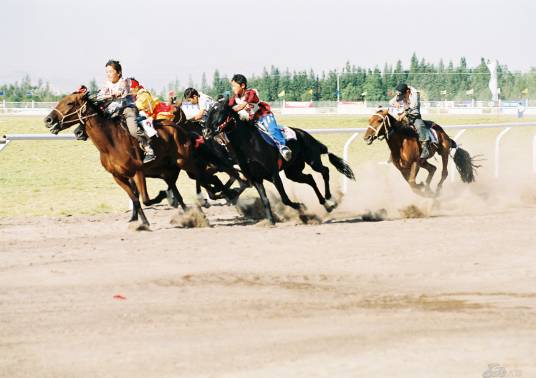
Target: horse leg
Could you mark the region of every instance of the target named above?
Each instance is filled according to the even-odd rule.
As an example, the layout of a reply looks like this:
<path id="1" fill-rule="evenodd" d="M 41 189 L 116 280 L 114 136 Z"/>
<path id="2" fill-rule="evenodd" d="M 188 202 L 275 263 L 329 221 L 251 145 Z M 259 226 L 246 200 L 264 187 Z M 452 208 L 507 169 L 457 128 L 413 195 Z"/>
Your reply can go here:
<path id="1" fill-rule="evenodd" d="M 228 192 L 232 192 L 231 197 L 232 197 L 232 201 L 236 201 L 242 192 L 250 186 L 249 182 L 246 180 L 242 180 L 238 172 L 230 162 L 224 161 L 219 168 L 220 171 L 228 174 L 230 178 L 223 187 L 222 191 L 225 193 Z M 237 180 L 240 184 L 240 188 L 233 190 L 230 189 L 232 185 Z"/>
<path id="2" fill-rule="evenodd" d="M 198 205 L 206 208 L 210 207 L 210 205 L 208 201 L 204 196 L 201 189 L 201 185 L 199 181 L 200 180 L 196 180 L 196 193 L 197 203 Z"/>
<path id="3" fill-rule="evenodd" d="M 323 164 L 320 155 L 310 164 L 309 164 L 311 168 L 317 172 L 321 173 L 325 186 L 325 198 L 326 202 L 325 202 L 324 206 L 329 213 L 338 206 L 338 203 L 332 199 L 332 195 L 330 189 L 330 175 L 329 168 Z"/>
<path id="4" fill-rule="evenodd" d="M 290 200 L 285 190 L 281 179 L 279 175 L 279 172 L 275 172 L 273 176 L 272 177 L 272 181 L 280 195 L 283 203 L 284 204 L 293 208 L 294 209 L 299 210 L 301 211 L 303 207 L 303 204 L 297 203 Z"/>
<path id="5" fill-rule="evenodd" d="M 131 177 L 129 180 L 129 184 L 135 196 L 139 197 L 140 194 L 136 185 L 133 179 Z"/>
<path id="6" fill-rule="evenodd" d="M 411 163 L 411 164 L 407 178 L 407 180 L 410 186 L 414 192 L 420 195 L 422 195 L 422 189 L 424 185 L 423 183 L 417 184 L 416 182 L 416 178 L 419 168 L 417 161 L 415 161 Z"/>
<path id="7" fill-rule="evenodd" d="M 130 181 L 134 188 L 135 188 L 134 193 L 137 197 L 141 194 L 143 204 L 146 206 L 152 205 L 153 204 L 149 197 L 147 189 L 145 176 L 142 171 L 137 171 L 134 176 Z"/>
<path id="8" fill-rule="evenodd" d="M 221 195 L 222 190 L 226 194 L 227 194 L 221 182 L 218 177 L 211 173 L 210 171 L 201 169 L 196 169 L 189 172 L 188 174 L 192 179 L 196 180 L 196 184 L 199 183 L 200 187 L 204 188 L 208 195 L 211 200 L 215 200 L 225 198 L 225 197 Z"/>
<path id="9" fill-rule="evenodd" d="M 428 171 L 428 175 L 426 179 L 426 192 L 431 193 L 430 185 L 433 178 L 433 176 L 437 168 L 426 160 L 420 162 L 421 167 L 427 170 Z"/>
<path id="10" fill-rule="evenodd" d="M 444 182 L 448 176 L 448 161 L 449 155 L 448 150 L 444 150 L 441 155 L 442 159 L 442 173 L 441 178 L 437 186 L 436 193 L 436 195 L 439 195 L 442 189 L 442 186 Z"/>
<path id="11" fill-rule="evenodd" d="M 225 199 L 232 203 L 235 203 L 238 197 L 238 193 L 236 191 L 226 188 L 218 177 L 214 174 L 208 174 L 204 173 L 207 177 L 207 181 L 212 184 L 213 187 L 216 193 L 218 192 L 222 193 Z"/>
<path id="12" fill-rule="evenodd" d="M 337 206 L 334 204 L 329 204 L 326 200 L 322 195 L 312 175 L 310 174 L 305 174 L 301 171 L 291 170 L 285 170 L 286 177 L 291 180 L 299 183 L 303 183 L 307 184 L 312 187 L 316 194 L 319 201 L 325 208 L 329 213 Z"/>
<path id="13" fill-rule="evenodd" d="M 179 191 L 175 183 L 174 182 L 169 184 L 169 187 L 178 203 L 181 207 L 184 210 L 188 209 L 187 208 Z"/>
<path id="14" fill-rule="evenodd" d="M 141 207 L 139 200 L 139 196 L 135 194 L 135 192 L 131 186 L 128 178 L 113 175 L 114 179 L 118 184 L 127 194 L 131 200 L 133 204 L 132 214 L 131 218 L 129 222 L 138 221 L 138 215 L 140 216 L 144 225 L 149 226 L 149 223 Z"/>
<path id="15" fill-rule="evenodd" d="M 317 172 L 321 173 L 322 176 L 324 181 L 325 187 L 325 198 L 326 200 L 330 200 L 332 196 L 331 193 L 329 184 L 330 178 L 329 168 L 324 165 L 323 164 L 320 158 L 320 156 L 318 156 L 318 158 L 314 160 L 311 164 L 309 164 L 312 169 Z"/>
<path id="16" fill-rule="evenodd" d="M 271 224 L 275 226 L 275 220 L 273 215 L 268 197 L 267 197 L 265 189 L 263 184 L 262 181 L 260 182 L 254 182 L 254 185 L 258 192 L 265 209 L 266 217 Z"/>
<path id="17" fill-rule="evenodd" d="M 164 178 L 168 186 L 168 192 L 171 193 L 172 201 L 170 205 L 176 208 L 179 204 L 183 210 L 186 210 L 186 206 L 183 200 L 183 198 L 178 189 L 176 185 L 177 180 L 180 172 L 180 170 L 175 170 L 177 171 L 172 171 L 172 173 Z"/>
<path id="18" fill-rule="evenodd" d="M 166 191 L 159 191 L 158 195 L 154 198 L 152 199 L 148 198 L 148 199 L 142 201 L 145 206 L 151 206 L 155 204 L 161 203 L 163 200 L 167 198 L 167 194 Z M 136 185 L 133 180 L 131 184 L 132 185 L 134 190 L 136 191 L 134 192 L 140 194 L 138 193 Z"/>
<path id="19" fill-rule="evenodd" d="M 237 179 L 231 176 L 230 176 L 228 180 L 224 185 L 224 186 L 226 189 L 230 189 L 231 187 Z"/>

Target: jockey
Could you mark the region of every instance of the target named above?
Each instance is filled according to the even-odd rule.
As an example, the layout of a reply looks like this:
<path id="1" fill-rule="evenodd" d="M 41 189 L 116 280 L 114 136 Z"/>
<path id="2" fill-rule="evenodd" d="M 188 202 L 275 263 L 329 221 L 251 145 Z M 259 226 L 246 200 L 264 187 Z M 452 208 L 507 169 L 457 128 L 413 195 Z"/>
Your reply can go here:
<path id="1" fill-rule="evenodd" d="M 397 85 L 396 89 L 397 95 L 389 101 L 389 105 L 396 108 L 401 109 L 405 112 L 409 121 L 410 125 L 414 125 L 417 130 L 419 136 L 419 140 L 421 144 L 421 152 L 420 159 L 426 159 L 430 157 L 429 140 L 430 142 L 430 132 L 425 123 L 422 119 L 420 111 L 420 94 L 418 90 L 404 83 Z"/>
<path id="2" fill-rule="evenodd" d="M 158 98 L 153 97 L 150 91 L 149 91 L 142 86 L 133 78 L 133 86 L 135 87 L 134 91 L 136 95 L 135 104 L 139 111 L 144 113 L 145 116 L 150 118 L 154 120 L 173 120 L 175 115 L 174 114 L 175 107 L 160 101 Z"/>
<path id="3" fill-rule="evenodd" d="M 109 60 L 105 65 L 107 81 L 97 94 L 97 99 L 102 100 L 111 100 L 105 111 L 111 115 L 119 111 L 124 119 L 130 134 L 139 141 L 145 151 L 145 155 L 143 163 L 147 163 L 155 159 L 154 152 L 150 146 L 148 136 L 138 127 L 137 118 L 137 110 L 134 104 L 134 97 L 132 93 L 128 81 L 122 78 L 122 68 L 119 61 Z"/>
<path id="4" fill-rule="evenodd" d="M 232 89 L 234 96 L 230 99 L 229 104 L 240 116 L 242 120 L 254 120 L 259 128 L 269 134 L 277 146 L 282 156 L 287 162 L 292 158 L 292 151 L 286 145 L 286 140 L 282 131 L 277 123 L 268 103 L 260 101 L 257 89 L 247 88 L 247 81 L 246 77 L 240 74 L 235 74 L 231 81 Z"/>
<path id="5" fill-rule="evenodd" d="M 187 119 L 195 121 L 204 122 L 206 118 L 207 113 L 210 108 L 215 102 L 212 98 L 205 94 L 200 92 L 193 88 L 187 88 L 184 92 L 183 98 L 190 104 L 188 105 L 184 103 L 181 106 L 181 107 L 185 114 Z"/>

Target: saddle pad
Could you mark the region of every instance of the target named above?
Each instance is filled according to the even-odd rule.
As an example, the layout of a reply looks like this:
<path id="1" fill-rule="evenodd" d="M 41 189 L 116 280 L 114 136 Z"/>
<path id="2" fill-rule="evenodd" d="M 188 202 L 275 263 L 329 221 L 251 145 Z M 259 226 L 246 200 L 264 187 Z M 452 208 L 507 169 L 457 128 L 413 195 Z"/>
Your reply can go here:
<path id="1" fill-rule="evenodd" d="M 431 133 L 431 142 L 434 144 L 438 144 L 438 136 L 436 130 L 433 128 L 430 129 Z"/>

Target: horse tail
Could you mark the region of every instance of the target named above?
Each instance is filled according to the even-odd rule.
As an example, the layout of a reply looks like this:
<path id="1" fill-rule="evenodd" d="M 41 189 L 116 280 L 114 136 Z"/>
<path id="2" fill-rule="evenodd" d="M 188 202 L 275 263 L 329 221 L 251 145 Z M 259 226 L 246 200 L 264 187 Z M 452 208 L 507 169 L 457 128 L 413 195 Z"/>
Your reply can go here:
<path id="1" fill-rule="evenodd" d="M 476 169 L 481 166 L 475 163 L 475 157 L 471 157 L 471 155 L 465 150 L 459 147 L 457 147 L 453 157 L 454 162 L 462 180 L 465 183 L 470 183 L 475 181 Z"/>
<path id="2" fill-rule="evenodd" d="M 328 155 L 330 163 L 336 168 L 338 172 L 339 172 L 345 176 L 350 179 L 355 180 L 355 176 L 352 169 L 351 168 L 346 161 L 345 161 L 341 158 L 330 152 L 329 151 Z"/>
<path id="3" fill-rule="evenodd" d="M 332 153 L 328 151 L 328 147 L 304 130 L 295 128 L 293 128 L 302 141 L 301 145 L 302 145 L 305 150 L 304 152 L 309 160 L 313 160 L 320 155 L 327 154 L 330 162 L 337 170 L 339 172 L 345 176 L 350 179 L 355 180 L 355 176 L 353 171 L 346 161 Z"/>

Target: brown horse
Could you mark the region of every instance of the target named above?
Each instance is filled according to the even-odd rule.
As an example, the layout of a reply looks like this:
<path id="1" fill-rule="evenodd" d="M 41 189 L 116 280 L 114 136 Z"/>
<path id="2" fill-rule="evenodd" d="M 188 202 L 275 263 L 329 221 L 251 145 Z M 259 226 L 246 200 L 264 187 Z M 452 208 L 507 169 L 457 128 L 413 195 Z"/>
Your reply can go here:
<path id="1" fill-rule="evenodd" d="M 370 117 L 368 129 L 364 136 L 364 140 L 370 145 L 376 139 L 385 139 L 391 152 L 391 161 L 400 171 L 413 190 L 420 195 L 431 195 L 430 183 L 437 168 L 426 160 L 420 159 L 421 148 L 416 131 L 391 115 L 387 109 L 381 108 Z M 456 149 L 453 159 L 463 182 L 468 183 L 475 181 L 475 174 L 478 167 L 468 152 L 457 146 L 456 142 L 449 137 L 442 127 L 430 121 L 424 121 L 431 123 L 431 128 L 436 131 L 438 142 L 431 144 L 431 158 L 436 153 L 441 156 L 442 164 L 442 174 L 436 190 L 436 196 L 440 193 L 443 184 L 448 175 L 448 160 L 451 149 Z M 428 173 L 425 183 L 416 184 L 416 177 L 420 167 L 426 169 Z"/>
<path id="2" fill-rule="evenodd" d="M 164 179 L 183 209 L 186 207 L 175 183 L 181 169 L 185 170 L 191 178 L 198 179 L 203 187 L 210 191 L 226 190 L 217 177 L 207 172 L 207 162 L 196 149 L 196 136 L 171 122 L 157 126 L 158 137 L 153 144 L 157 159 L 147 164 L 142 163 L 143 159 L 142 152 L 138 142 L 129 133 L 118 118 L 111 119 L 95 104 L 86 91 L 82 91 L 65 96 L 44 120 L 46 126 L 54 134 L 77 124 L 83 124 L 87 134 L 100 153 L 101 163 L 106 170 L 111 173 L 119 186 L 127 193 L 133 204 L 132 215 L 129 222 L 138 221 L 138 214 L 144 226 L 149 224 L 138 199 L 141 192 L 144 204 L 152 204 L 147 192 L 146 177 L 159 177 Z M 182 111 L 178 111 L 179 118 L 183 117 Z M 237 193 L 227 193 L 231 197 Z"/>

